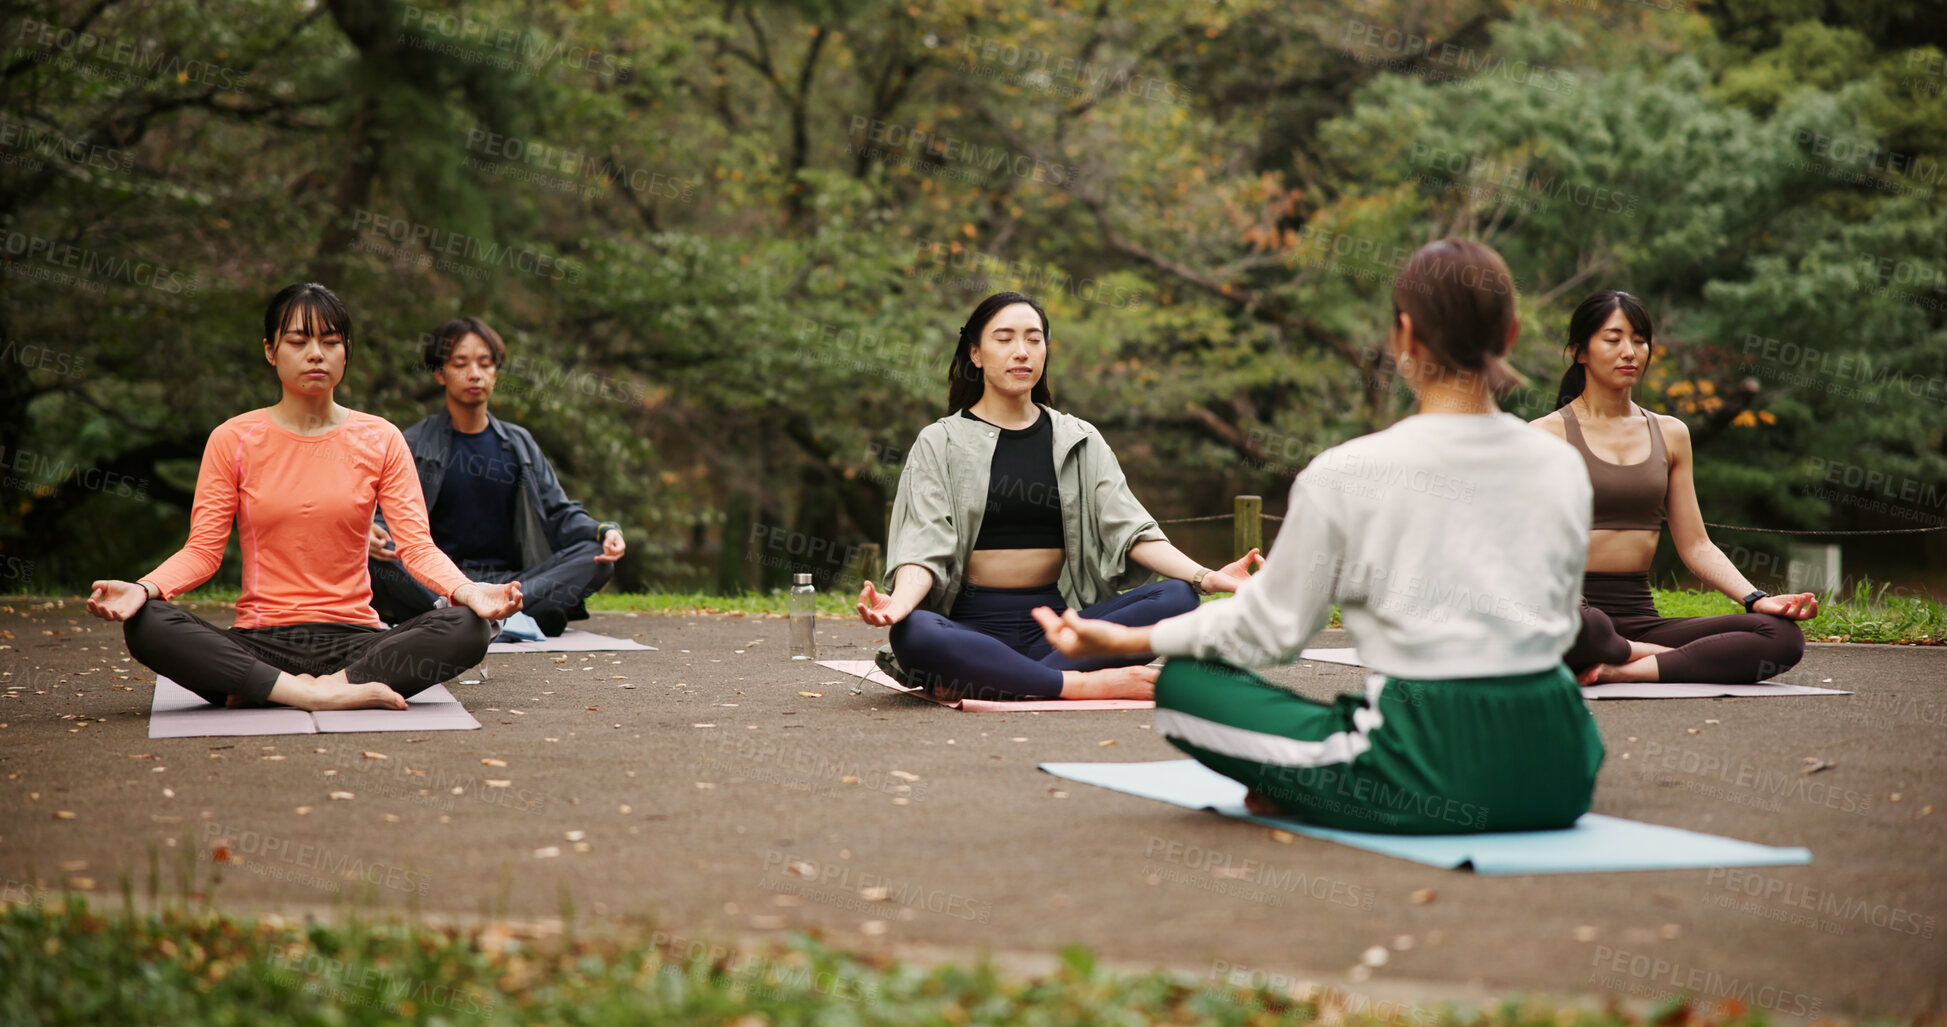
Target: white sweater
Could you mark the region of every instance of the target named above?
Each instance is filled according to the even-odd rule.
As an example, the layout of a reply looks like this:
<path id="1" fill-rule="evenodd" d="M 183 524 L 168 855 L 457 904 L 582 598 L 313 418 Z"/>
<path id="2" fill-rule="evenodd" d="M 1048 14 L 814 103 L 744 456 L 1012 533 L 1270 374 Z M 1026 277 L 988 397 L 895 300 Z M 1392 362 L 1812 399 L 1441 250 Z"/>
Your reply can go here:
<path id="1" fill-rule="evenodd" d="M 1592 489 L 1583 459 L 1569 444 L 1506 413 L 1488 415 L 1416 415 L 1320 454 L 1296 477 L 1282 527 L 1262 567 L 1235 595 L 1154 625 L 1151 647 L 1160 654 L 1216 659 L 1247 667 L 1289 662 L 1327 622 L 1334 601 L 1366 667 L 1405 679 L 1432 680 L 1526 673 L 1553 667 L 1575 639 L 1592 516 Z"/>

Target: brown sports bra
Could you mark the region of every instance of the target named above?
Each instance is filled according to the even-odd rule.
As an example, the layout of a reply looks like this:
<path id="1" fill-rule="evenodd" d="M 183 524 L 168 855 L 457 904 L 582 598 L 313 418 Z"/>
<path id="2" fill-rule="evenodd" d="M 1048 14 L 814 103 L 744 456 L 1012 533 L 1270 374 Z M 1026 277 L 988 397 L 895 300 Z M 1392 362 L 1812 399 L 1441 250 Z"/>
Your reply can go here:
<path id="1" fill-rule="evenodd" d="M 1663 438 L 1655 417 L 1644 409 L 1651 445 L 1650 455 L 1640 463 L 1624 465 L 1612 463 L 1593 454 L 1587 445 L 1571 405 L 1561 407 L 1567 441 L 1580 451 L 1587 465 L 1593 490 L 1593 528 L 1616 530 L 1660 530 L 1667 512 L 1668 458 Z"/>

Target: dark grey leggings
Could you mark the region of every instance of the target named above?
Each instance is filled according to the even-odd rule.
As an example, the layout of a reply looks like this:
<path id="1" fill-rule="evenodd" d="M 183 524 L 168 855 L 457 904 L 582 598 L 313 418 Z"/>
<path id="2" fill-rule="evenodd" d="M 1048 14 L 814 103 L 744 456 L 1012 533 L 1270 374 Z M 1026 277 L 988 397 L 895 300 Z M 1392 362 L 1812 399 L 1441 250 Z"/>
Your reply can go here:
<path id="1" fill-rule="evenodd" d="M 1617 664 L 1627 662 L 1630 640 L 1672 647 L 1671 651 L 1657 654 L 1660 681 L 1739 684 L 1757 682 L 1793 668 L 1803 658 L 1804 636 L 1796 621 L 1773 615 L 1756 613 L 1701 617 L 1668 618 L 1657 615 L 1646 574 L 1592 572 L 1585 575 L 1582 627 L 1574 644 L 1562 659 L 1575 674 L 1598 663 Z"/>
<path id="2" fill-rule="evenodd" d="M 231 695 L 265 702 L 279 673 L 323 675 L 346 669 L 351 683 L 382 682 L 408 698 L 481 662 L 489 643 L 490 623 L 465 607 L 449 607 L 424 614 L 388 630 L 368 626 L 330 623 L 291 625 L 249 629 L 220 629 L 176 605 L 152 599 L 124 624 L 125 643 L 134 659 L 213 704 L 223 704 Z"/>

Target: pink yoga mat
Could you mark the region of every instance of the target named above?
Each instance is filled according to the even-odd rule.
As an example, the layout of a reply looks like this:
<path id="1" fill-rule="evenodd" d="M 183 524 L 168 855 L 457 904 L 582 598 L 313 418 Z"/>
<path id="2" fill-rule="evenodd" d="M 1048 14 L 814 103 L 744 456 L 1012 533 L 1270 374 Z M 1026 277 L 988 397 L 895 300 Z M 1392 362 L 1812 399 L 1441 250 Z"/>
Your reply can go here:
<path id="1" fill-rule="evenodd" d="M 1153 700 L 1078 700 L 996 701 L 972 699 L 950 701 L 932 696 L 922 690 L 899 684 L 879 670 L 874 662 L 868 661 L 819 661 L 819 666 L 845 673 L 888 688 L 950 708 L 970 712 L 1041 712 L 1099 710 L 1132 710 L 1155 709 Z"/>
<path id="2" fill-rule="evenodd" d="M 1587 686 L 1581 690 L 1586 699 L 1658 699 L 1712 697 L 1764 697 L 1853 694 L 1845 691 L 1771 681 L 1752 684 L 1720 684 L 1665 682 L 1616 682 Z M 1303 649 L 1301 659 L 1359 667 L 1363 666 L 1355 648 Z"/>
<path id="3" fill-rule="evenodd" d="M 240 736 L 388 731 L 470 730 L 482 727 L 442 684 L 411 697 L 408 710 L 309 711 L 279 706 L 239 709 L 211 705 L 166 677 L 157 677 L 148 737 L 152 738 Z"/>

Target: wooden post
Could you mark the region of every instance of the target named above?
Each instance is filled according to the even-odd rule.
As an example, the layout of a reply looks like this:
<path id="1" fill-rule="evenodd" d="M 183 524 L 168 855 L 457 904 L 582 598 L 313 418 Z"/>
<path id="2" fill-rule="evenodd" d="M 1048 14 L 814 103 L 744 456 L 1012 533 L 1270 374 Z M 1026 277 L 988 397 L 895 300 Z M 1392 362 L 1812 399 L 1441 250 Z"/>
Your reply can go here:
<path id="1" fill-rule="evenodd" d="M 718 595 L 738 595 L 748 590 L 746 558 L 751 541 L 752 525 L 752 500 L 748 492 L 736 491 L 729 499 L 722 529 L 717 578 Z"/>
<path id="2" fill-rule="evenodd" d="M 873 581 L 880 592 L 890 591 L 890 583 L 883 580 L 882 555 L 879 543 L 867 543 L 860 546 L 858 559 L 859 571 L 859 578 L 852 582 L 854 590 L 861 587 L 864 580 Z"/>
<path id="3" fill-rule="evenodd" d="M 1263 549 L 1262 497 L 1254 495 L 1239 495 L 1234 497 L 1233 538 L 1233 560 L 1240 558 L 1254 548 Z"/>

